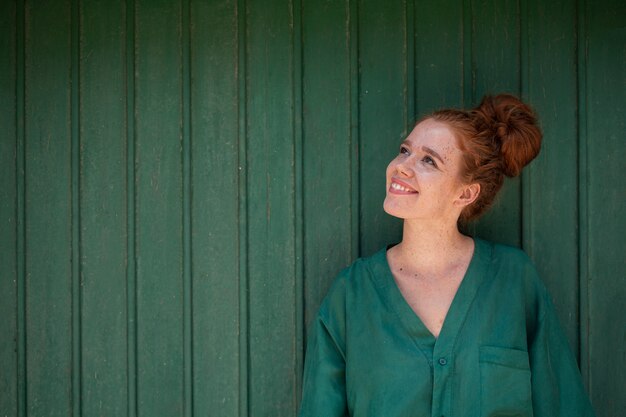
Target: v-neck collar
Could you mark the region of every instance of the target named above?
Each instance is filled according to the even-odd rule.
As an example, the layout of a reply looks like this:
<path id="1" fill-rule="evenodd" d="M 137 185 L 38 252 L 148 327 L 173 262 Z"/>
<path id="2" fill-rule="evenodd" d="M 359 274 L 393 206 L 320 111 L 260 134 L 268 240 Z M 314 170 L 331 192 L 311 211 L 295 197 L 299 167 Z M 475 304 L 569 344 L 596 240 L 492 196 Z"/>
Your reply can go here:
<path id="1" fill-rule="evenodd" d="M 491 256 L 491 244 L 478 238 L 474 238 L 474 253 L 444 320 L 439 336 L 436 338 L 424 324 L 420 318 L 412 309 L 402 294 L 393 276 L 386 256 L 387 248 L 383 248 L 375 255 L 374 270 L 374 278 L 384 297 L 392 310 L 396 312 L 400 321 L 415 343 L 432 364 L 433 356 L 448 356 L 453 350 L 456 340 L 480 285 L 486 276 Z"/>

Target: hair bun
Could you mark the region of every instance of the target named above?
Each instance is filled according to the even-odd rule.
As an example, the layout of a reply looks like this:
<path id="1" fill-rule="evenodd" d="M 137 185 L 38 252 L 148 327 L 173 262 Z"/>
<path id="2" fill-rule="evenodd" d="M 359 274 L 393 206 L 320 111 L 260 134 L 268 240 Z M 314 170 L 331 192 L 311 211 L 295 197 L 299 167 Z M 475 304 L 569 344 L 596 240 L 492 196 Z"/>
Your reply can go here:
<path id="1" fill-rule="evenodd" d="M 478 132 L 490 136 L 499 150 L 502 160 L 502 169 L 504 174 L 510 177 L 516 177 L 526 165 L 536 157 L 540 150 L 542 134 L 538 126 L 537 120 L 532 108 L 524 103 L 516 97 L 508 94 L 502 94 L 495 96 L 485 96 L 479 106 L 472 111 Z"/>

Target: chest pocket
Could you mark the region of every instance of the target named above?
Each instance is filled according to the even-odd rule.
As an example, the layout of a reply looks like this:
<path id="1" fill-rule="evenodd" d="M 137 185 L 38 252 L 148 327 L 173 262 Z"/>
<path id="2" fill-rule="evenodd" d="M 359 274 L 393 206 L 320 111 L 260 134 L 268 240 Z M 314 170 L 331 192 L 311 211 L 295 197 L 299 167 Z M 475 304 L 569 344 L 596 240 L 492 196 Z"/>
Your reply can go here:
<path id="1" fill-rule="evenodd" d="M 529 417 L 533 416 L 531 393 L 531 375 L 528 356 L 527 352 L 520 350 L 500 347 L 482 346 L 480 350 L 480 417 Z"/>

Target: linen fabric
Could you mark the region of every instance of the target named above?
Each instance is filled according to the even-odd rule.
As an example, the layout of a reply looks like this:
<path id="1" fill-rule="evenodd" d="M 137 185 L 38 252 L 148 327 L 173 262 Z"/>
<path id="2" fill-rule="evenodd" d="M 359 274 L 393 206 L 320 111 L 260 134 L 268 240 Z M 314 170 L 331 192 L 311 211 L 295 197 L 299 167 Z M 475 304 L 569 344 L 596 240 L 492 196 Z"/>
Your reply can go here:
<path id="1" fill-rule="evenodd" d="M 300 417 L 328 417 L 343 416 L 366 417 L 493 417 L 498 416 L 573 417 L 594 415 L 575 361 L 548 294 L 527 255 L 518 249 L 475 239 L 474 254 L 451 305 L 438 338 L 434 337 L 407 303 L 396 284 L 386 259 L 386 248 L 368 258 L 359 259 L 336 278 L 310 327 L 306 356 Z"/>

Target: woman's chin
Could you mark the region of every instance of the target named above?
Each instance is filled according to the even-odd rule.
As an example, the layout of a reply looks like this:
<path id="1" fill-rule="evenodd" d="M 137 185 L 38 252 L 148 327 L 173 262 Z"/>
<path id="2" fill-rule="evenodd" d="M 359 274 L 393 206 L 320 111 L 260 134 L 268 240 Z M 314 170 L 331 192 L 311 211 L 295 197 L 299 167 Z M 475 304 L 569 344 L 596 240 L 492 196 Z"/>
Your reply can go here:
<path id="1" fill-rule="evenodd" d="M 383 207 L 384 211 L 391 216 L 403 219 L 410 217 L 406 212 L 406 209 L 399 207 L 395 204 L 394 203 L 389 197 L 387 197 L 384 202 Z"/>

